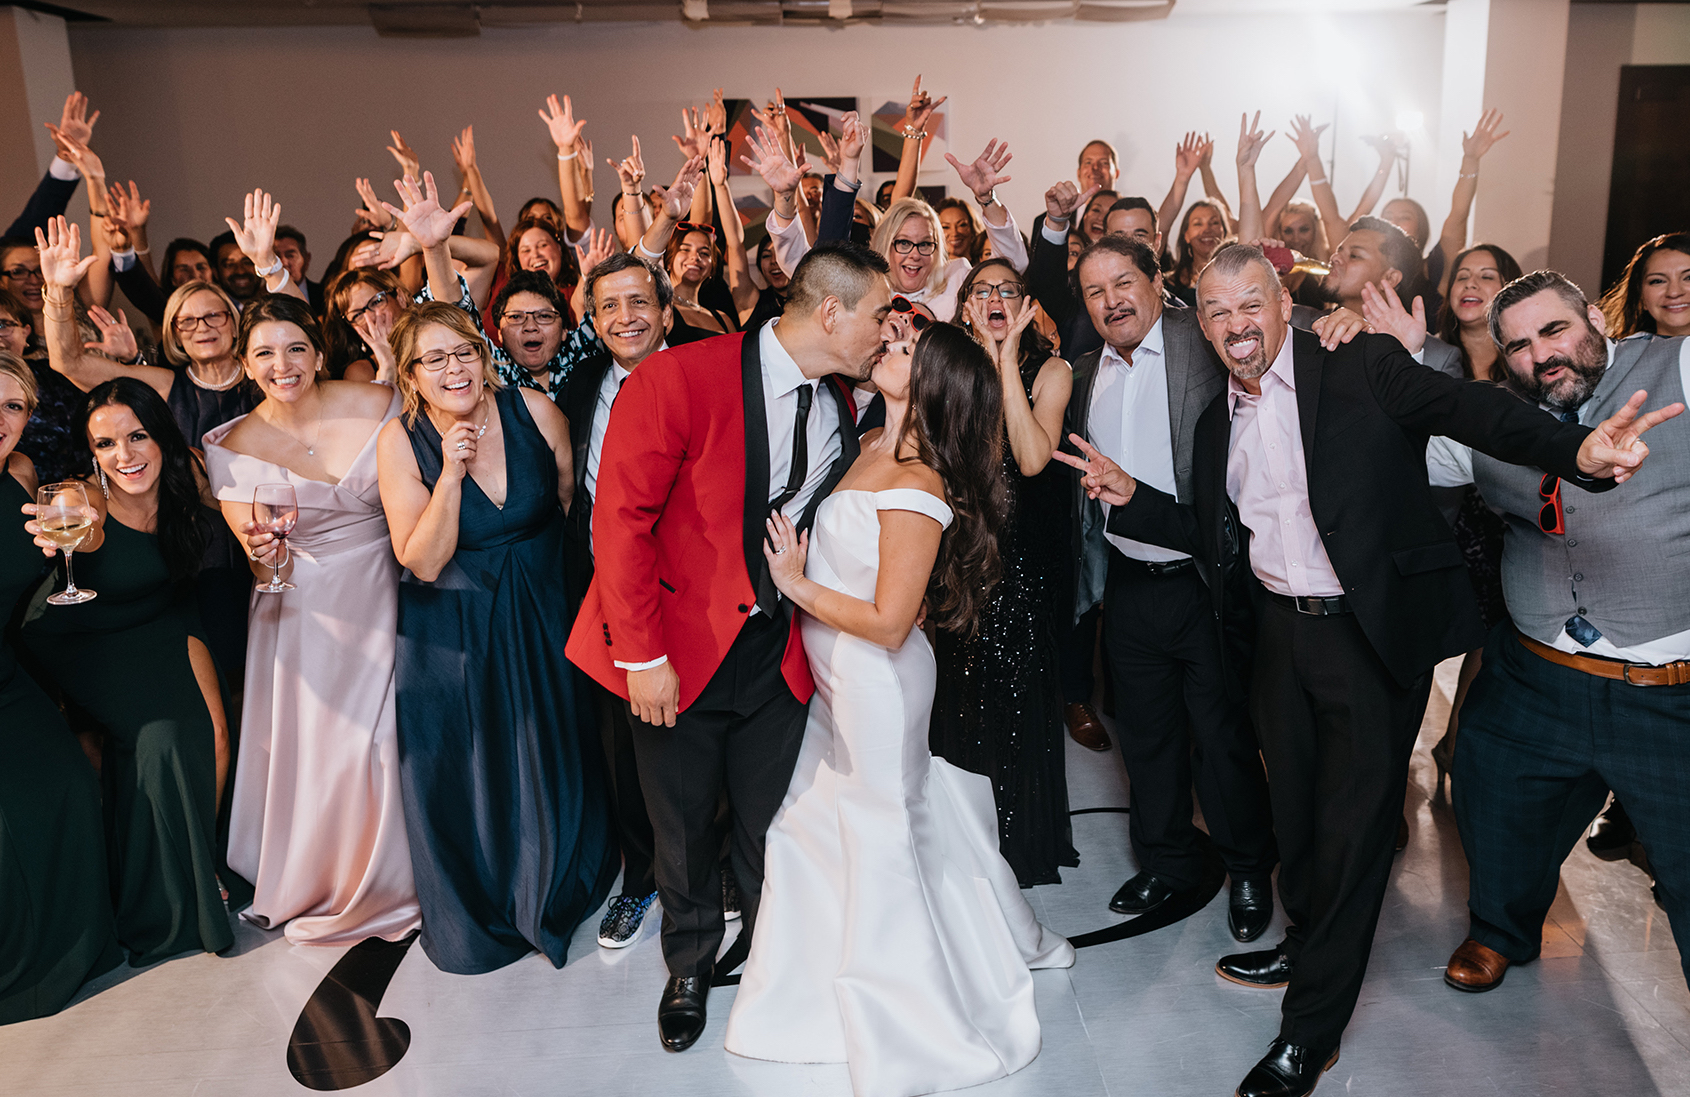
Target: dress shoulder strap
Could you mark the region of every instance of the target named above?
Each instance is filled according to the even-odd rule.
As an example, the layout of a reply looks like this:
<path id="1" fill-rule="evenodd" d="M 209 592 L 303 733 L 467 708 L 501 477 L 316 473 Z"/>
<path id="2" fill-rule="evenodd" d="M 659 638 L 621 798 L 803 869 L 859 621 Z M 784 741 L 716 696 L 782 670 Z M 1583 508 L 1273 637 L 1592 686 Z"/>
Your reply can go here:
<path id="1" fill-rule="evenodd" d="M 944 500 L 924 490 L 912 488 L 895 488 L 874 492 L 876 510 L 906 510 L 923 514 L 939 522 L 943 528 L 948 528 L 953 518 L 953 511 Z"/>

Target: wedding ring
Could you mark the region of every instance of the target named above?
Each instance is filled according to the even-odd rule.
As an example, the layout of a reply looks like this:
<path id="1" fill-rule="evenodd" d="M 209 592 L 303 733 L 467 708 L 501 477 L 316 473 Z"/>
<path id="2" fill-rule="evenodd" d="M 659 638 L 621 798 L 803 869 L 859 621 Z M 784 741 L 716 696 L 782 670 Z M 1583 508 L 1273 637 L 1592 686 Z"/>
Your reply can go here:
<path id="1" fill-rule="evenodd" d="M 467 442 L 460 440 L 455 447 L 456 450 L 461 451 L 467 448 Z"/>
<path id="2" fill-rule="evenodd" d="M 784 554 L 787 550 L 785 546 L 775 547 L 774 552 L 776 554 Z"/>

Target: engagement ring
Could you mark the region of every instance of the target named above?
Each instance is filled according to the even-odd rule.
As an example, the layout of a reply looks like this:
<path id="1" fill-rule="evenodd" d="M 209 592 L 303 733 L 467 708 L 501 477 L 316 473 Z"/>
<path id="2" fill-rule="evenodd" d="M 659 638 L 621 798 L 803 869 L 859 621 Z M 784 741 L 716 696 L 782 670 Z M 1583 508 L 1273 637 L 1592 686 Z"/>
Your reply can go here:
<path id="1" fill-rule="evenodd" d="M 461 451 L 467 448 L 467 441 L 459 441 L 456 445 L 455 450 Z"/>
<path id="2" fill-rule="evenodd" d="M 775 554 L 783 554 L 787 549 L 783 546 L 781 547 L 776 547 L 774 550 Z"/>

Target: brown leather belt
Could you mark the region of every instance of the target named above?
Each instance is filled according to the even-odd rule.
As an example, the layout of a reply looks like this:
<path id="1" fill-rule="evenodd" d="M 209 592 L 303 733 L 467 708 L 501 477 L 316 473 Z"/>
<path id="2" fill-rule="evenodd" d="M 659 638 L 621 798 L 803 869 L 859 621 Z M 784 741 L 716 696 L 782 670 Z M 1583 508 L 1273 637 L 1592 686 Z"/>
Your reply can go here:
<path id="1" fill-rule="evenodd" d="M 1673 686 L 1690 683 L 1690 660 L 1682 660 L 1663 665 L 1633 664 L 1620 661 L 1568 653 L 1555 649 L 1517 631 L 1517 636 L 1522 645 L 1535 654 L 1551 662 L 1592 675 L 1640 687 L 1655 686 Z"/>

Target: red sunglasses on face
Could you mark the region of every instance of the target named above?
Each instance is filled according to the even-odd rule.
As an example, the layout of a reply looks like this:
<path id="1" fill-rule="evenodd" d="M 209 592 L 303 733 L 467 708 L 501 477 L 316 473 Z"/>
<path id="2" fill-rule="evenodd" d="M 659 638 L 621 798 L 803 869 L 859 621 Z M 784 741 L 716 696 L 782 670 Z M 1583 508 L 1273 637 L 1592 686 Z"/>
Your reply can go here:
<path id="1" fill-rule="evenodd" d="M 893 311 L 909 316 L 912 328 L 917 332 L 921 332 L 932 322 L 928 316 L 920 310 L 920 306 L 904 297 L 900 295 L 892 297 L 891 306 Z"/>

